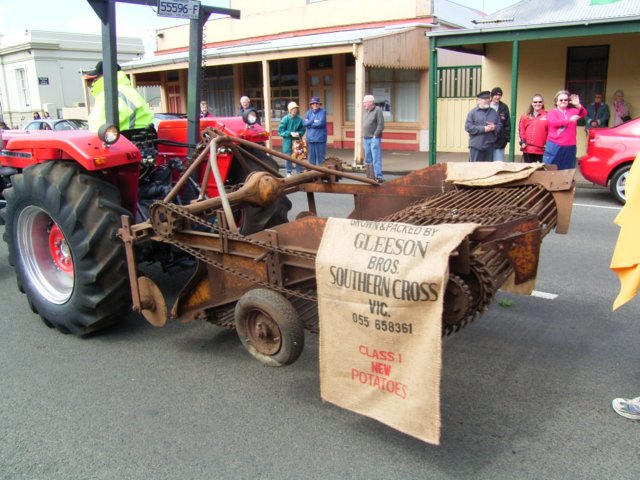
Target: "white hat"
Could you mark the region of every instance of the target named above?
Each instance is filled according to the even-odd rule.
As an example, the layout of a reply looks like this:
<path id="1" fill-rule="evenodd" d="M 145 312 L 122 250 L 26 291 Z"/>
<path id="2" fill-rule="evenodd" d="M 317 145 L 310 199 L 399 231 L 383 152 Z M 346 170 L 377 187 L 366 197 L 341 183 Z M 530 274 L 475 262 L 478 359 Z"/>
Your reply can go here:
<path id="1" fill-rule="evenodd" d="M 291 103 L 290 101 L 287 107 L 287 108 L 289 112 L 293 109 L 295 108 L 299 108 L 298 104 L 296 102 L 292 101 Z"/>

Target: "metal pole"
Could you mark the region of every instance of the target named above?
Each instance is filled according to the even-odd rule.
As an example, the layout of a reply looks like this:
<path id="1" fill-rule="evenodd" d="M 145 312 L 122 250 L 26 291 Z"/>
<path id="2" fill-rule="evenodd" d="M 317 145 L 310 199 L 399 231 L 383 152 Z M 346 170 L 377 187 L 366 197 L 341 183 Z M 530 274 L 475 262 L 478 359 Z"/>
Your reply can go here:
<path id="1" fill-rule="evenodd" d="M 210 154 L 209 163 L 213 172 L 220 199 L 222 203 L 223 209 L 230 229 L 234 232 L 238 232 L 238 230 L 225 189 L 223 180 L 218 167 L 217 160 L 217 146 L 218 136 L 211 141 L 209 146 L 210 150 Z"/>
<path id="2" fill-rule="evenodd" d="M 514 40 L 512 48 L 512 78 L 511 87 L 512 91 L 511 100 L 511 116 L 510 120 L 511 128 L 511 133 L 509 141 L 509 161 L 513 162 L 515 154 L 515 144 L 514 140 L 516 138 L 516 123 L 517 113 L 516 109 L 517 103 L 518 72 L 519 62 L 519 40 Z"/>
<path id="3" fill-rule="evenodd" d="M 209 17 L 209 13 L 201 14 L 200 19 L 194 19 L 190 20 L 189 42 L 190 48 L 188 77 L 187 100 L 187 144 L 196 145 L 199 141 L 199 127 L 200 121 L 199 106 L 202 83 L 202 50 L 203 34 L 202 29 Z M 189 155 L 193 154 L 193 148 L 189 148 Z"/>
<path id="4" fill-rule="evenodd" d="M 436 153 L 437 143 L 436 139 L 437 131 L 436 121 L 437 113 L 437 42 L 435 37 L 429 38 L 430 50 L 429 81 L 429 165 L 431 166 L 436 164 Z"/>
<path id="5" fill-rule="evenodd" d="M 103 68 L 105 99 L 105 118 L 107 123 L 119 125 L 119 121 L 117 97 L 117 76 L 116 67 L 117 63 L 116 52 L 116 36 L 115 3 L 118 0 L 88 0 L 90 5 L 98 16 L 101 22 L 103 61 Z"/>

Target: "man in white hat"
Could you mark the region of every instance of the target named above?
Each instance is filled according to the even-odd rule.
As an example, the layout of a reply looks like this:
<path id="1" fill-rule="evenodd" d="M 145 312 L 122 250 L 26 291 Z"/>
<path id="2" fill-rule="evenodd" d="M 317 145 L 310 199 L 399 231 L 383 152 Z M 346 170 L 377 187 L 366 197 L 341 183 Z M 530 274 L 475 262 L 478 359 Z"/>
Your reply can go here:
<path id="1" fill-rule="evenodd" d="M 282 139 L 282 152 L 292 157 L 293 151 L 292 147 L 294 140 L 300 141 L 304 135 L 306 130 L 303 124 L 302 118 L 299 115 L 299 107 L 296 102 L 292 101 L 287 105 L 288 114 L 283 117 L 279 125 L 278 132 L 279 135 Z M 292 173 L 292 162 L 288 160 L 285 160 L 286 176 L 290 177 Z M 302 173 L 302 166 L 296 163 L 296 173 Z"/>

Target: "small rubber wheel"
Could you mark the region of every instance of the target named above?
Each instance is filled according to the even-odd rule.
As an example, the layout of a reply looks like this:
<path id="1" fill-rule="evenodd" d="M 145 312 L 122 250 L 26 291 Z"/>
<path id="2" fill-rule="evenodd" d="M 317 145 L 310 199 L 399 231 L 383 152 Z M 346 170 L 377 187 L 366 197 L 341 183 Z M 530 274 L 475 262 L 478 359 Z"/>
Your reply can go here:
<path id="1" fill-rule="evenodd" d="M 254 289 L 245 293 L 236 304 L 235 311 L 236 330 L 241 341 L 250 354 L 266 366 L 283 366 L 291 364 L 297 360 L 304 348 L 304 328 L 293 305 L 285 297 L 278 293 L 267 289 Z"/>
<path id="2" fill-rule="evenodd" d="M 612 195 L 619 203 L 624 204 L 626 203 L 626 180 L 628 176 L 631 166 L 629 165 L 625 165 L 616 170 L 612 176 L 610 181 L 609 188 Z"/>

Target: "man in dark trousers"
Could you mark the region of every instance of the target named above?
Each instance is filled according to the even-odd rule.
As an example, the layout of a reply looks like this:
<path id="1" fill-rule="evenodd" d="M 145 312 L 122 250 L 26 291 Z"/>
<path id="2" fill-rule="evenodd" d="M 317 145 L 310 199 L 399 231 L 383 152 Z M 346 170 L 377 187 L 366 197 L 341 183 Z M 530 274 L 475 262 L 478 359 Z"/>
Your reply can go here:
<path id="1" fill-rule="evenodd" d="M 494 87 L 491 92 L 491 100 L 490 107 L 498 113 L 499 121 L 501 128 L 496 135 L 496 140 L 494 148 L 493 159 L 495 161 L 505 161 L 505 148 L 510 139 L 511 129 L 510 112 L 508 107 L 502 100 L 503 92 L 500 87 Z"/>
<path id="2" fill-rule="evenodd" d="M 501 127 L 497 111 L 490 108 L 491 94 L 489 91 L 482 91 L 477 96 L 477 106 L 468 113 L 465 123 L 465 130 L 469 135 L 469 162 L 486 161 L 493 161 L 493 154 L 497 135 L 500 133 Z"/>
<path id="3" fill-rule="evenodd" d="M 367 175 L 372 177 L 379 183 L 383 183 L 381 142 L 381 138 L 384 128 L 384 119 L 382 109 L 375 105 L 375 99 L 373 95 L 365 95 L 363 99 L 363 105 L 364 109 L 363 116 L 363 124 L 362 128 L 363 134 L 363 143 L 365 154 L 365 165 L 368 170 Z M 371 175 L 369 175 L 369 169 L 371 169 Z"/>

